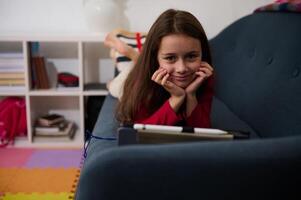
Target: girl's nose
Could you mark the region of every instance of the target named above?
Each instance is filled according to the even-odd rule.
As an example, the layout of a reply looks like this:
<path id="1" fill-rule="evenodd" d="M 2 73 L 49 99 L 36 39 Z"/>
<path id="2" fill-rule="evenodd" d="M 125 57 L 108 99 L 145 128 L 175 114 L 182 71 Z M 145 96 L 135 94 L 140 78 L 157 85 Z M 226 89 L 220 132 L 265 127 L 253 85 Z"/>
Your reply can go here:
<path id="1" fill-rule="evenodd" d="M 187 71 L 187 68 L 183 59 L 179 59 L 177 63 L 176 62 L 175 71 L 178 73 L 183 73 Z"/>

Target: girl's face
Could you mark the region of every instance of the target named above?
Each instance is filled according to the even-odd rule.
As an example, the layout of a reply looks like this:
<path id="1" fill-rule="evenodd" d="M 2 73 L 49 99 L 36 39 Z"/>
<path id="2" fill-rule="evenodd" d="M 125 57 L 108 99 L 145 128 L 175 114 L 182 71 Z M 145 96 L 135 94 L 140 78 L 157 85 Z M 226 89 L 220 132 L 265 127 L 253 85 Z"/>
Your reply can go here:
<path id="1" fill-rule="evenodd" d="M 182 88 L 186 88 L 196 77 L 195 73 L 201 65 L 201 45 L 199 40 L 189 36 L 182 34 L 171 34 L 173 35 L 168 35 L 162 38 L 158 53 L 157 60 L 158 58 L 159 67 L 165 68 L 170 75 L 169 80 L 176 85 Z"/>

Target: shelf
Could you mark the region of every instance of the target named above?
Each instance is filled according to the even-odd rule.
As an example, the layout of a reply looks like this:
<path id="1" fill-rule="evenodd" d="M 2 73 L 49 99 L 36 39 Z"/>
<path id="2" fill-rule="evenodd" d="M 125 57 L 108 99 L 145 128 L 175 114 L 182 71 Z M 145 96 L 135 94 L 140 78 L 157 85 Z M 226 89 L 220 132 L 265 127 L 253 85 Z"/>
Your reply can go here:
<path id="1" fill-rule="evenodd" d="M 37 90 L 33 90 L 29 91 L 29 95 L 32 96 L 79 96 L 81 93 L 79 89 L 80 88 L 52 88 L 54 89 Z"/>
<path id="2" fill-rule="evenodd" d="M 46 33 L 42 32 L 38 33 L 25 32 L 3 33 L 0 33 L 0 53 L 4 54 L 7 53 L 21 55 L 24 61 L 24 66 L 20 72 L 24 74 L 25 85 L 21 87 L 16 87 L 6 86 L 0 87 L 0 100 L 10 96 L 20 96 L 26 99 L 27 137 L 20 138 L 16 138 L 15 142 L 15 146 L 22 147 L 78 147 L 82 148 L 84 144 L 85 131 L 92 120 L 86 121 L 88 115 L 93 119 L 98 117 L 88 113 L 85 109 L 87 99 L 102 97 L 107 96 L 106 82 L 112 79 L 114 74 L 114 63 L 110 57 L 109 48 L 105 47 L 104 42 L 107 33 L 89 33 L 87 32 L 73 33 L 64 32 L 60 33 Z M 34 130 L 36 119 L 41 116 L 50 113 L 56 113 L 65 116 L 66 120 L 74 122 L 77 127 L 77 131 L 73 140 L 69 140 L 57 138 L 39 138 L 34 136 Z M 48 77 L 50 89 L 34 89 L 38 86 L 32 84 L 38 82 L 31 79 L 36 76 L 36 71 L 32 72 L 31 48 L 34 46 L 32 42 L 38 42 L 39 51 L 37 55 L 44 58 L 46 73 Z M 79 82 L 77 87 L 64 87 L 58 84 L 57 75 L 64 72 L 70 73 L 78 77 Z M 44 75 L 39 83 L 46 80 Z M 99 105 L 98 109 L 102 108 Z"/>

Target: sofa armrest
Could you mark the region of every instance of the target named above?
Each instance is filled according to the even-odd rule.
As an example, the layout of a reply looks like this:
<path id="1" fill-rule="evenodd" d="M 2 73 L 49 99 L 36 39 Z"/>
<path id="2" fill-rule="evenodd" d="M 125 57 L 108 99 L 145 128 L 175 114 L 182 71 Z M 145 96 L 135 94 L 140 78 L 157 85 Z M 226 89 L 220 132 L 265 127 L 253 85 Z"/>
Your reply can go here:
<path id="1" fill-rule="evenodd" d="M 117 133 L 118 123 L 116 119 L 115 118 L 115 108 L 118 101 L 118 99 L 109 94 L 108 94 L 105 99 L 94 127 L 92 134 L 94 136 L 102 138 L 112 138 L 117 137 Z M 99 139 L 91 138 L 88 146 L 87 147 L 86 152 L 88 157 L 85 159 L 89 159 L 90 156 L 94 156 L 94 152 L 99 152 L 104 150 L 108 148 L 114 147 L 117 145 L 117 141 L 99 140 Z"/>
<path id="2" fill-rule="evenodd" d="M 105 137 L 111 137 L 116 136 L 117 133 L 118 123 L 115 117 L 115 110 L 118 99 L 109 94 L 108 94 L 105 99 L 101 109 L 97 120 L 94 127 L 93 131 L 93 135 Z"/>
<path id="3" fill-rule="evenodd" d="M 261 139 L 241 141 L 203 142 L 161 145 L 136 145 L 112 148 L 98 153 L 94 152 L 93 159 L 86 160 L 85 169 L 81 174 L 77 192 L 77 199 L 100 199 L 104 200 L 137 199 L 213 199 L 269 199 L 274 196 L 288 198 L 296 194 L 297 181 L 300 177 L 301 157 L 301 137 L 296 137 Z"/>

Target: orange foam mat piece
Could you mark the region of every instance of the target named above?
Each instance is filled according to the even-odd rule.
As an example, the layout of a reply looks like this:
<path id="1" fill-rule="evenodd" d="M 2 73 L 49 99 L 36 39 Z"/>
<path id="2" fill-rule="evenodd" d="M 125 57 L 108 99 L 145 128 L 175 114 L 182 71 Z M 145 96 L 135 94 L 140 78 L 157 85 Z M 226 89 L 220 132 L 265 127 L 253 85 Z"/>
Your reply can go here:
<path id="1" fill-rule="evenodd" d="M 7 189 L 13 182 L 17 173 L 18 173 L 18 169 L 16 168 L 0 168 L 0 193 L 3 193 L 8 190 Z"/>
<path id="2" fill-rule="evenodd" d="M 74 193 L 76 185 L 78 180 L 77 176 L 79 173 L 79 169 L 75 168 L 33 168 L 27 169 L 29 168 L 20 168 L 20 169 L 9 172 L 12 169 L 4 169 L 9 173 L 16 173 L 13 178 L 6 186 L 2 192 L 7 193 L 33 193 L 31 192 L 42 193 L 49 192 L 56 193 L 65 192 L 70 193 Z"/>
<path id="3" fill-rule="evenodd" d="M 15 194 L 7 193 L 2 198 L 0 197 L 1 200 L 69 200 L 74 199 L 74 194 L 72 193 L 34 193 L 30 194 L 20 193 Z"/>

